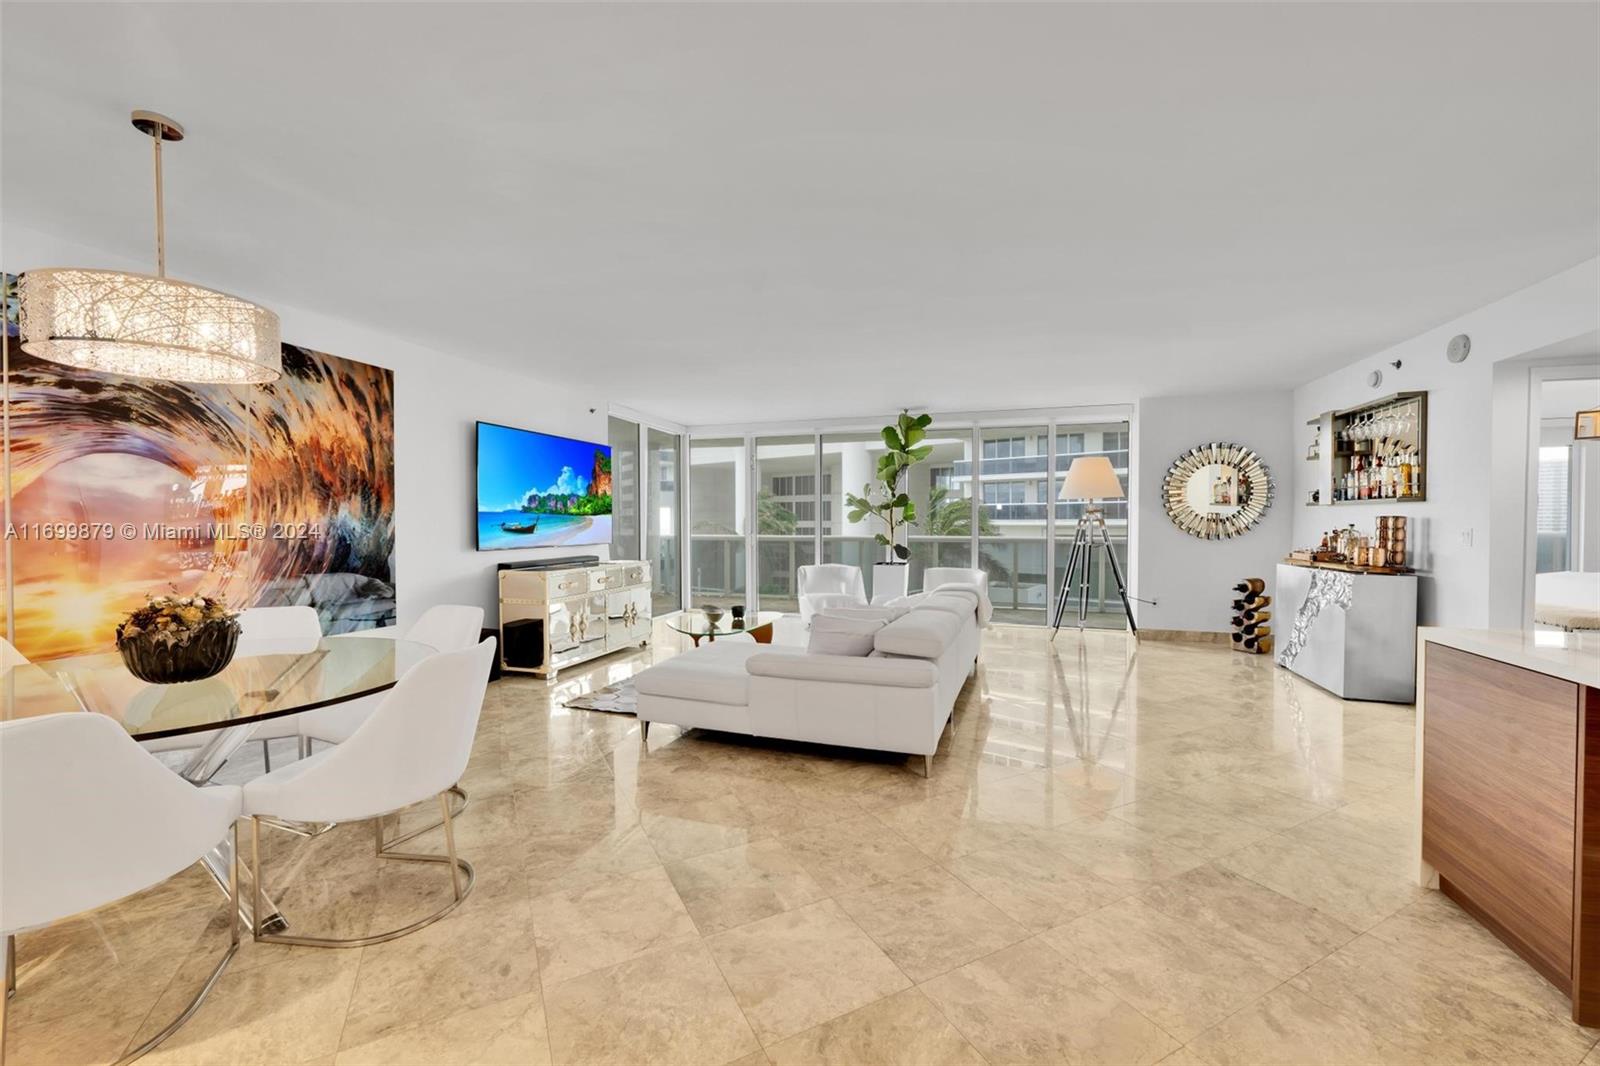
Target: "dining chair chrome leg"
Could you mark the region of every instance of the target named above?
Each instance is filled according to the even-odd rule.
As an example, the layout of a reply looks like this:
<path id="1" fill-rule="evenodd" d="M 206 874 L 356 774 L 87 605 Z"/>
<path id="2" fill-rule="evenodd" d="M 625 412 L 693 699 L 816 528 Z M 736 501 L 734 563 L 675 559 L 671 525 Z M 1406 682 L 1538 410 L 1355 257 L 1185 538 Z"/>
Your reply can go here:
<path id="1" fill-rule="evenodd" d="M 461 901 L 462 893 L 457 856 L 455 846 L 453 824 L 448 793 L 441 791 L 439 798 L 447 852 L 450 867 L 454 897 L 457 902 Z"/>
<path id="2" fill-rule="evenodd" d="M 117 1060 L 115 1066 L 124 1066 L 140 1058 L 161 1044 L 178 1030 L 197 1012 L 224 972 L 241 945 L 239 842 L 239 829 L 236 821 L 233 830 L 233 843 L 229 882 L 229 896 L 227 906 L 229 917 L 230 940 L 228 948 L 206 979 L 201 988 L 180 1014 L 159 1032 Z"/>
<path id="3" fill-rule="evenodd" d="M 393 851 L 394 846 L 416 833 L 385 843 L 382 834 L 382 817 L 375 819 L 377 856 L 381 859 L 447 865 L 451 868 L 453 899 L 437 911 L 397 929 L 355 938 L 329 938 L 265 932 L 258 927 L 254 930 L 254 939 L 264 942 L 327 948 L 351 948 L 383 943 L 419 930 L 446 916 L 465 900 L 475 884 L 475 871 L 471 863 L 454 854 L 453 817 L 449 807 L 449 793 L 460 791 L 453 787 L 439 794 L 446 836 L 447 855 L 431 855 Z M 263 882 L 258 842 L 261 817 L 252 818 L 252 880 L 257 889 Z"/>
<path id="4" fill-rule="evenodd" d="M 261 817 L 251 816 L 251 869 L 252 895 L 251 918 L 253 939 L 260 940 L 263 934 L 261 915 L 264 892 L 260 859 L 260 833 Z"/>
<path id="5" fill-rule="evenodd" d="M 270 753 L 270 739 L 261 740 L 263 754 L 264 768 L 266 773 L 270 773 L 272 769 Z"/>
<path id="6" fill-rule="evenodd" d="M 389 849 L 410 841 L 443 825 L 443 821 L 435 821 L 388 841 L 384 846 Z M 450 787 L 447 792 L 456 796 L 460 802 L 449 815 L 453 818 L 460 816 L 467 807 L 469 798 L 467 792 L 457 784 Z"/>

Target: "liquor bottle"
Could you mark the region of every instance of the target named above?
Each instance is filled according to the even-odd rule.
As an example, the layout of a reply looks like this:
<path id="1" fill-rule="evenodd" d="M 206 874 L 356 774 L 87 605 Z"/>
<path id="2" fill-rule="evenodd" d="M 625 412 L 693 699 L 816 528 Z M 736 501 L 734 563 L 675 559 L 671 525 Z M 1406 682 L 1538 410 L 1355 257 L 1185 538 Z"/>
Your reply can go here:
<path id="1" fill-rule="evenodd" d="M 1269 652 L 1271 648 L 1271 636 L 1269 632 L 1263 631 L 1258 633 L 1245 635 L 1241 643 L 1245 649 L 1253 651 Z"/>
<path id="2" fill-rule="evenodd" d="M 1264 591 L 1265 585 L 1264 579 L 1260 578 L 1248 578 L 1233 586 L 1233 590 L 1242 594 L 1258 594 Z"/>
<path id="3" fill-rule="evenodd" d="M 1407 448 L 1401 455 L 1400 476 L 1397 495 L 1401 497 L 1409 497 L 1412 493 L 1411 482 L 1413 467 L 1413 459 L 1411 451 Z"/>
<path id="4" fill-rule="evenodd" d="M 1422 495 L 1424 490 L 1423 467 L 1419 453 L 1413 458 L 1412 469 L 1411 493 L 1413 497 Z"/>

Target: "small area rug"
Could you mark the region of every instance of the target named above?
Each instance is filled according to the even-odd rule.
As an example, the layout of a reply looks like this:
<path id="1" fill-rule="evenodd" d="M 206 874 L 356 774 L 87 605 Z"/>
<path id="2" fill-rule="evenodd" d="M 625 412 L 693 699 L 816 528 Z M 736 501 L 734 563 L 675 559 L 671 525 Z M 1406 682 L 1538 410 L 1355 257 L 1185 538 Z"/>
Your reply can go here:
<path id="1" fill-rule="evenodd" d="M 632 715 L 636 713 L 637 693 L 634 684 L 631 680 L 625 680 L 601 689 L 575 697 L 564 704 L 569 708 Z"/>

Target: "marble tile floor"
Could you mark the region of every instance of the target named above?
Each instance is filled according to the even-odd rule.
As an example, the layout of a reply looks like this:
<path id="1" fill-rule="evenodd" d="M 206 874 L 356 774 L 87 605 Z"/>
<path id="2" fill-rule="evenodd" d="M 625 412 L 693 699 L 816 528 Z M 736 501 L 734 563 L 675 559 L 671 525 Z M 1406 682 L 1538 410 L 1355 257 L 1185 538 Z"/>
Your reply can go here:
<path id="1" fill-rule="evenodd" d="M 1137 643 L 1117 632 L 1062 633 L 1053 647 L 1038 628 L 995 627 L 928 780 L 915 760 L 656 728 L 645 754 L 633 719 L 565 709 L 564 701 L 679 651 L 676 634 L 660 626 L 654 649 L 566 673 L 554 685 L 515 676 L 491 685 L 466 785 L 473 801 L 458 823 L 458 849 L 478 866 L 477 891 L 449 918 L 402 940 L 348 952 L 247 944 L 199 1013 L 149 1063 L 1217 1063 L 1600 1062 L 1600 1032 L 1572 1025 L 1564 998 L 1446 899 L 1412 885 L 1412 708 L 1340 701 L 1259 659 L 1205 644 Z M 21 938 L 8 1063 L 107 1062 L 165 1022 L 195 990 L 226 936 L 220 896 L 194 869 L 151 891 Z M 372 859 L 370 826 L 352 825 L 311 840 L 269 833 L 270 887 L 297 928 L 346 936 L 393 925 L 433 907 L 447 890 L 436 871 Z M 227 773 L 253 773 L 254 745 Z M 443 848 L 437 832 L 416 847 Z"/>

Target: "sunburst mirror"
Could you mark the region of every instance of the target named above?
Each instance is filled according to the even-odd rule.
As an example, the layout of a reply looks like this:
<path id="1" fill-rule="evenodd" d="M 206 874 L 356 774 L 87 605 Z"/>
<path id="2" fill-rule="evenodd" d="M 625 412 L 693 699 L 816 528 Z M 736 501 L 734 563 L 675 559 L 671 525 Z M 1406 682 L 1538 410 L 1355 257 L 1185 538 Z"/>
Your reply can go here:
<path id="1" fill-rule="evenodd" d="M 1181 454 L 1170 466 L 1163 481 L 1164 506 L 1169 517 L 1184 532 L 1201 539 L 1226 539 L 1241 536 L 1261 520 L 1272 501 L 1274 489 L 1271 473 L 1254 450 L 1237 444 L 1219 442 L 1197 446 Z"/>

